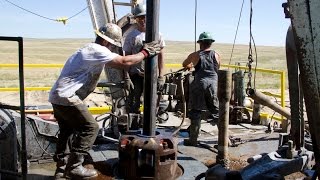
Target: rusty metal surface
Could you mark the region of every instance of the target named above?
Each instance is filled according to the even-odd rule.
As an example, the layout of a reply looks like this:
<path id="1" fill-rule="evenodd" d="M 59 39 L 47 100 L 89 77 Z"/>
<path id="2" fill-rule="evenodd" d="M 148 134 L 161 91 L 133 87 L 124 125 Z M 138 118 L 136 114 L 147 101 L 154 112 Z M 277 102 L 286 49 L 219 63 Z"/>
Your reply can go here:
<path id="1" fill-rule="evenodd" d="M 320 14 L 318 13 L 320 9 L 320 0 L 288 0 L 288 3 L 290 11 L 290 16 L 293 29 L 296 46 L 298 53 L 298 58 L 299 68 L 301 72 L 303 91 L 305 96 L 305 100 L 308 119 L 310 125 L 310 129 L 315 156 L 316 162 L 317 171 L 320 172 L 320 134 L 319 130 L 320 124 L 320 100 L 319 93 L 320 81 L 319 83 L 320 75 L 320 60 L 319 62 L 320 54 Z"/>
<path id="2" fill-rule="evenodd" d="M 231 71 L 225 70 L 219 70 L 218 73 L 219 78 L 218 81 L 218 88 L 219 110 L 219 120 L 218 127 L 219 131 L 218 142 L 218 149 L 217 162 L 221 164 L 226 167 L 228 167 L 228 145 L 229 135 L 228 131 L 229 119 L 229 106 L 230 104 L 231 92 L 232 76 Z"/>
<path id="3" fill-rule="evenodd" d="M 295 47 L 294 38 L 292 30 L 292 29 L 291 25 L 288 29 L 286 37 L 286 56 L 287 64 L 288 78 L 289 90 L 290 104 L 291 120 L 292 124 L 290 132 L 295 145 L 298 149 L 300 149 L 303 142 L 303 137 L 301 140 L 301 134 L 303 134 L 301 131 L 301 122 L 305 120 L 301 118 L 301 114 L 304 110 L 300 107 L 303 106 L 303 101 L 300 102 L 300 101 L 302 94 L 299 87 L 299 78 L 298 61 L 297 52 Z"/>
<path id="4" fill-rule="evenodd" d="M 267 96 L 260 92 L 254 89 L 250 89 L 246 92 L 248 92 L 248 96 L 253 99 L 253 100 L 258 102 L 258 103 L 268 107 L 272 109 L 280 114 L 284 116 L 288 119 L 292 119 L 291 118 L 290 112 L 283 108 L 281 106 L 274 102 L 269 99 L 268 96 Z"/>
<path id="5" fill-rule="evenodd" d="M 160 134 L 154 137 L 143 136 L 139 134 L 135 135 L 125 135 L 121 137 L 119 147 L 119 155 L 118 174 L 120 178 L 129 179 L 143 179 L 147 178 L 157 180 L 164 180 L 177 179 L 177 176 L 181 176 L 181 170 L 177 172 L 179 169 L 177 162 L 177 140 L 171 136 L 164 136 Z"/>

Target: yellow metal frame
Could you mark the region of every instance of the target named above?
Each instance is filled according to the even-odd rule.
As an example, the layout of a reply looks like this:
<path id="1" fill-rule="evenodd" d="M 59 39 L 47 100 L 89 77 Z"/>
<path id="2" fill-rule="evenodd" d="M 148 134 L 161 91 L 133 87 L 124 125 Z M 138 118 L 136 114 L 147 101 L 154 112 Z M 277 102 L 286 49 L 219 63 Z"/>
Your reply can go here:
<path id="1" fill-rule="evenodd" d="M 267 92 L 262 92 L 265 94 L 271 96 L 276 97 L 281 99 L 281 106 L 285 108 L 285 71 L 273 70 L 258 68 L 257 67 L 254 71 L 281 75 L 280 76 L 280 84 L 281 82 L 280 89 L 280 95 Z M 62 68 L 64 64 L 24 64 L 25 69 L 26 68 Z M 95 107 L 89 108 L 90 112 L 94 114 L 100 114 L 111 111 L 111 106 L 107 106 L 105 107 Z M 25 87 L 25 91 L 47 91 L 51 89 L 51 87 Z M 222 64 L 221 67 L 230 68 L 235 68 L 244 70 L 248 70 L 249 68 L 245 66 L 229 65 Z M 0 68 L 18 68 L 18 64 L 0 64 Z M 0 88 L 0 92 L 17 91 L 19 91 L 19 88 Z M 180 64 L 165 64 L 165 67 L 170 68 L 180 68 L 183 66 Z M 283 117 L 274 117 L 274 119 L 279 120 L 283 120 Z M 32 113 L 33 110 L 28 110 L 30 111 L 25 111 Z M 35 110 L 38 111 L 39 113 L 39 110 Z"/>

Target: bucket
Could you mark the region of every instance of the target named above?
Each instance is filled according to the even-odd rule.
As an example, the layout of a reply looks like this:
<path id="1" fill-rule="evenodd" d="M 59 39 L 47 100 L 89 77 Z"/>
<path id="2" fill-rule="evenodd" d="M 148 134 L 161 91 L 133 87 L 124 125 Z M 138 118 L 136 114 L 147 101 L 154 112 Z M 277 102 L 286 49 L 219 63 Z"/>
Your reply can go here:
<path id="1" fill-rule="evenodd" d="M 261 125 L 265 125 L 268 126 L 270 122 L 269 115 L 266 113 L 260 113 L 260 123 Z"/>

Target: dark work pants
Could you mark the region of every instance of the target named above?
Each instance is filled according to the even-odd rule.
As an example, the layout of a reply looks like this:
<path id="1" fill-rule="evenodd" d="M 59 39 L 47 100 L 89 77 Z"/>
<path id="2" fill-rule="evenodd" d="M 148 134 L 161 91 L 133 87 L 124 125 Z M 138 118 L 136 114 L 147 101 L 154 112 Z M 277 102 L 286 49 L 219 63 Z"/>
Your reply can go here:
<path id="1" fill-rule="evenodd" d="M 58 140 L 56 148 L 56 155 L 64 154 L 67 147 L 68 141 L 73 134 L 74 136 L 72 139 L 71 153 L 87 154 L 90 149 L 91 149 L 96 138 L 99 130 L 99 126 L 91 114 L 85 104 L 81 104 L 74 106 L 64 106 L 53 104 L 54 115 L 58 122 L 59 127 L 60 131 L 58 136 Z"/>
<path id="2" fill-rule="evenodd" d="M 144 83 L 144 77 L 141 76 L 137 74 L 132 74 L 134 75 L 130 75 L 130 78 L 134 86 L 134 89 L 131 89 L 130 92 L 128 99 L 128 104 L 130 108 L 130 113 L 140 113 L 140 103 L 141 105 L 140 99 L 142 95 L 143 91 Z"/>
<path id="3" fill-rule="evenodd" d="M 206 85 L 205 87 L 199 88 L 202 86 L 198 85 L 194 84 L 191 100 L 192 100 L 191 105 L 191 109 L 189 112 L 189 118 L 192 120 L 200 121 L 201 119 L 201 113 L 204 108 L 203 105 L 205 105 L 206 109 L 208 109 L 211 114 L 215 122 L 219 119 L 219 101 L 217 95 L 217 91 L 213 86 L 212 84 Z"/>

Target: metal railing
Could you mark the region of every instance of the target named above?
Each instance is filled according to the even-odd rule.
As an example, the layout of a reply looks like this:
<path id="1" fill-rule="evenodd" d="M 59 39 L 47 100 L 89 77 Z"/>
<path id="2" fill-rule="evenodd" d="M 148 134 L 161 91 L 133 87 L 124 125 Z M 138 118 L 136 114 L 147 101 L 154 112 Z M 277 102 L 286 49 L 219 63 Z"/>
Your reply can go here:
<path id="1" fill-rule="evenodd" d="M 280 102 L 282 107 L 285 107 L 285 71 L 275 70 L 266 69 L 260 68 L 255 68 L 256 72 L 268 73 L 273 74 L 280 75 L 280 94 L 276 94 L 268 92 L 263 92 L 264 94 L 275 97 L 276 98 L 280 98 Z M 27 68 L 62 68 L 64 64 L 25 64 L 24 67 Z M 103 107 L 97 107 L 89 108 L 90 112 L 96 114 L 107 112 L 111 110 L 111 106 L 107 106 Z M 25 87 L 25 91 L 47 91 L 51 89 L 51 87 Z M 232 68 L 244 70 L 248 70 L 248 67 L 245 66 L 231 65 L 222 64 L 221 67 L 224 68 Z M 18 68 L 18 64 L 0 64 L 0 68 Z M 177 69 L 181 68 L 182 64 L 165 64 L 166 69 L 167 68 L 172 68 Z M 19 91 L 19 88 L 12 87 L 10 88 L 0 88 L 0 92 L 15 91 Z M 278 120 L 282 120 L 282 117 L 278 117 L 274 116 L 274 119 Z M 28 113 L 32 111 L 28 110 L 27 110 Z M 48 110 L 43 110 L 46 111 L 50 111 Z"/>

